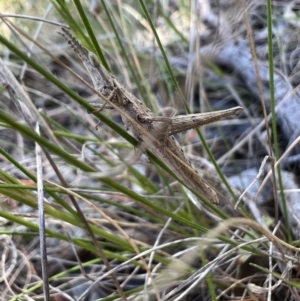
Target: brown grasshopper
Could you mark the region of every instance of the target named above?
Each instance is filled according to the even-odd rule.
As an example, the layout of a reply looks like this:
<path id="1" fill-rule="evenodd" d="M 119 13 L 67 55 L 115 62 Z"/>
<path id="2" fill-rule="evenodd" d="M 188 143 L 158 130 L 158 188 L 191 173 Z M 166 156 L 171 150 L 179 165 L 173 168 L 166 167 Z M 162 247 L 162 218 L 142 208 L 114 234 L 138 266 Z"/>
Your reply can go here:
<path id="1" fill-rule="evenodd" d="M 193 167 L 190 160 L 186 157 L 181 147 L 173 135 L 184 131 L 227 118 L 236 117 L 241 113 L 243 107 L 235 107 L 230 109 L 207 113 L 190 114 L 186 115 L 171 117 L 161 117 L 157 116 L 122 85 L 104 68 L 95 55 L 80 44 L 71 34 L 66 28 L 62 28 L 61 34 L 69 43 L 82 61 L 90 75 L 94 87 L 105 101 L 100 110 L 106 108 L 115 108 L 121 113 L 123 122 L 126 130 L 131 132 L 138 141 L 143 142 L 150 148 L 152 152 L 162 160 L 185 184 L 185 185 L 199 193 L 215 204 L 220 203 L 215 191 L 204 181 Z M 106 104 L 112 105 L 110 107 Z"/>

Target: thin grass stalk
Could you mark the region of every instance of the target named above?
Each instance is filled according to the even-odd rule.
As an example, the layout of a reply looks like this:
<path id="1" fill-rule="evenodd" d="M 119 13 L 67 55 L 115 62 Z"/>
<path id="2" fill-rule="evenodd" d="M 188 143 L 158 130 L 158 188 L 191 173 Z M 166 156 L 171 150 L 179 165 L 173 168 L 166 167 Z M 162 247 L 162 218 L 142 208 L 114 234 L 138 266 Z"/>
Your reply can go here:
<path id="1" fill-rule="evenodd" d="M 94 49 L 98 57 L 104 66 L 108 71 L 111 71 L 110 67 L 100 47 L 90 23 L 87 18 L 80 1 L 78 0 L 74 0 L 74 3 L 78 12 L 87 31 L 91 40 Z"/>
<path id="2" fill-rule="evenodd" d="M 268 38 L 268 50 L 269 72 L 269 82 L 270 98 L 270 102 L 272 118 L 272 129 L 275 154 L 276 161 L 280 158 L 279 152 L 278 137 L 277 133 L 276 116 L 275 105 L 276 107 L 275 96 L 274 78 L 273 49 L 273 41 L 272 18 L 272 0 L 267 0 L 267 16 Z M 290 226 L 287 207 L 282 180 L 280 164 L 277 168 L 280 195 L 283 207 L 283 212 L 285 224 L 285 228 L 288 236 L 288 242 L 291 243 L 292 241 L 292 235 L 290 230 Z M 275 185 L 275 183 L 272 184 Z"/>
<path id="3" fill-rule="evenodd" d="M 122 1 L 118 1 L 119 14 L 120 18 L 120 27 L 124 33 L 124 35 L 127 40 L 128 47 L 136 67 L 135 67 L 138 74 L 141 79 L 141 81 L 145 90 L 145 95 L 147 96 L 143 98 L 143 99 L 146 105 L 147 106 L 153 110 L 156 114 L 157 112 L 157 105 L 151 92 L 151 90 L 150 85 L 143 72 L 136 53 L 134 48 L 132 44 L 133 40 L 129 33 L 124 15 L 124 11 L 122 8 Z"/>
<path id="4" fill-rule="evenodd" d="M 146 99 L 146 95 L 145 95 L 139 79 L 138 79 L 130 61 L 127 55 L 126 49 L 124 47 L 122 41 L 116 28 L 114 22 L 111 17 L 110 13 L 104 0 L 101 0 L 101 3 L 103 7 L 110 24 L 112 28 L 116 38 L 119 46 L 124 57 L 127 65 L 129 69 L 134 81 L 137 86 L 139 92 L 142 98 L 142 99 Z"/>

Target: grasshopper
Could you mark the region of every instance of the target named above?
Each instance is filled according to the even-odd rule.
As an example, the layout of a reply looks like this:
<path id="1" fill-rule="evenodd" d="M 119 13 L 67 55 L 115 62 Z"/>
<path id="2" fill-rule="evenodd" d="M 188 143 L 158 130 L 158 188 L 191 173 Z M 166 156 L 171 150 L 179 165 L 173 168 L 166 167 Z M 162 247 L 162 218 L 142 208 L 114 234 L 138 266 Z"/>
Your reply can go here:
<path id="1" fill-rule="evenodd" d="M 81 45 L 71 34 L 67 29 L 63 27 L 60 33 L 69 43 L 82 61 L 90 76 L 94 86 L 105 101 L 98 112 L 106 108 L 115 108 L 121 113 L 122 119 L 126 130 L 131 132 L 137 140 L 146 144 L 154 154 L 160 158 L 185 184 L 189 188 L 194 190 L 202 195 L 214 204 L 220 204 L 215 191 L 210 187 L 193 167 L 191 161 L 187 158 L 179 144 L 173 135 L 194 128 L 220 120 L 228 118 L 237 117 L 242 111 L 242 107 L 235 107 L 230 109 L 206 113 L 182 115 L 171 117 L 161 117 L 157 116 L 121 84 L 117 81 L 115 77 L 107 71 L 94 54 Z"/>

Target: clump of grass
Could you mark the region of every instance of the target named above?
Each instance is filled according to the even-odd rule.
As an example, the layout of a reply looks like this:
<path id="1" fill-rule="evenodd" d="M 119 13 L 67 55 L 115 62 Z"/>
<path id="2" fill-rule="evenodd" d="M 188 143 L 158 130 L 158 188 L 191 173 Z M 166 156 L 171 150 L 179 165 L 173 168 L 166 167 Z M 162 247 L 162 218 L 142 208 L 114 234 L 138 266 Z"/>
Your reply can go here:
<path id="1" fill-rule="evenodd" d="M 215 148 L 208 137 L 211 132 L 198 130 L 186 138 L 188 142 L 201 141 L 201 148 L 194 145 L 189 155 L 204 155 L 214 166 L 207 164 L 203 174 L 224 195 L 221 208 L 200 201 L 185 187 L 178 182 L 161 160 L 148 153 L 151 164 L 139 153 L 143 147 L 123 128 L 118 115 L 112 111 L 90 114 L 94 109 L 90 102 L 99 101 L 85 83 L 90 81 L 85 69 L 67 46 L 54 32 L 53 25 L 47 24 L 45 29 L 36 31 L 37 40 L 9 19 L 2 19 L 11 31 L 13 39 L 0 35 L 0 42 L 10 54 L 10 58 L 1 63 L 0 71 L 3 100 L 0 115 L 3 136 L 1 149 L 0 192 L 3 198 L 0 215 L 7 222 L 1 231 L 3 235 L 2 246 L 8 246 L 4 254 L 2 279 L 4 299 L 38 298 L 58 295 L 81 300 L 89 295 L 104 300 L 142 298 L 152 297 L 161 300 L 198 299 L 200 288 L 204 297 L 216 300 L 224 296 L 265 294 L 263 283 L 271 274 L 276 279 L 281 279 L 286 285 L 297 288 L 296 283 L 284 278 L 291 269 L 290 264 L 273 271 L 272 254 L 276 254 L 278 262 L 282 262 L 274 248 L 285 248 L 293 255 L 299 250 L 274 235 L 278 227 L 268 215 L 261 214 L 264 227 L 255 220 L 256 216 L 242 202 L 237 210 L 233 210 L 234 204 L 241 192 L 232 188 L 214 156 L 231 150 L 232 142 L 224 130 L 222 145 Z M 149 107 L 158 114 L 166 106 L 183 109 L 189 114 L 194 103 L 186 101 L 186 86 L 191 99 L 198 94 L 200 107 L 217 105 L 230 96 L 225 88 L 208 80 L 211 76 L 222 80 L 226 75 L 219 67 L 197 56 L 202 46 L 199 38 L 205 25 L 202 19 L 197 19 L 198 6 L 187 6 L 183 1 L 176 7 L 164 7 L 160 2 L 148 6 L 143 0 L 114 4 L 101 2 L 100 6 L 92 7 L 94 16 L 77 0 L 70 4 L 54 0 L 55 16 L 61 20 L 88 49 L 96 54 L 104 66 L 113 73 Z M 195 57 L 194 61 L 206 66 L 198 73 L 184 58 L 188 46 Z M 183 61 L 187 74 L 172 66 L 178 53 L 182 55 L 175 65 Z M 48 256 L 37 247 L 39 238 L 44 244 Z M 17 278 L 21 294 L 10 285 Z M 233 159 L 241 157 L 246 148 L 231 155 Z M 268 295 L 273 295 L 273 289 L 270 276 Z M 248 195 L 248 204 L 253 211 L 254 201 Z M 40 272 L 40 262 L 50 278 Z M 101 122 L 98 130 L 94 129 L 99 118 Z M 231 163 L 239 170 L 239 161 Z M 257 269 L 249 274 L 248 269 L 253 266 Z M 21 81 L 15 79 L 22 73 Z M 37 123 L 41 133 L 34 128 Z M 266 227 L 274 228 L 273 234 Z"/>

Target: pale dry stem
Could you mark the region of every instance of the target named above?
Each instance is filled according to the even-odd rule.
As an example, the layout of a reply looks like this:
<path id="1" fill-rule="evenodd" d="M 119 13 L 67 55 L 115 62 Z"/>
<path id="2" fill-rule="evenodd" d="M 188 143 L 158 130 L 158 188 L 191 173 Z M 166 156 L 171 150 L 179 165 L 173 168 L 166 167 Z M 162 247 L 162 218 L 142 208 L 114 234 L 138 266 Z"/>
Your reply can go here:
<path id="1" fill-rule="evenodd" d="M 235 226 L 241 225 L 242 226 L 247 225 L 255 229 L 260 232 L 275 244 L 283 246 L 290 250 L 294 251 L 294 252 L 298 253 L 300 252 L 300 248 L 297 248 L 289 244 L 277 237 L 259 224 L 257 222 L 250 219 L 242 218 L 230 218 L 232 219 L 225 220 L 222 222 L 212 231 L 210 233 L 207 237 L 210 238 L 214 238 L 230 228 L 230 227 Z"/>

